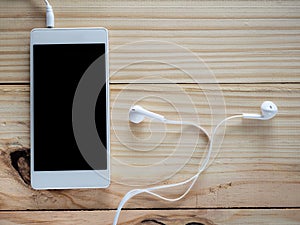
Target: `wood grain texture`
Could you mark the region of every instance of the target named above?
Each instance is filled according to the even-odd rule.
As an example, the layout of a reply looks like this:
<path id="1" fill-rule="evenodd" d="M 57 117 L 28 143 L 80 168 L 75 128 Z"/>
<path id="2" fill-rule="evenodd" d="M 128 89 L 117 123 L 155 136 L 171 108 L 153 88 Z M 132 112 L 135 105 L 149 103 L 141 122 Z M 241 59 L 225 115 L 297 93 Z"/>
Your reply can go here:
<path id="1" fill-rule="evenodd" d="M 124 210 L 121 215 L 119 224 L 124 225 L 214 225 L 218 224 L 227 225 L 238 225 L 242 224 L 249 225 L 283 225 L 298 225 L 300 221 L 300 214 L 299 209 L 282 209 L 278 210 L 274 209 L 261 210 L 241 209 L 237 209 L 229 210 L 186 210 L 182 211 L 178 210 Z M 113 219 L 114 211 L 70 211 L 66 212 L 56 211 L 43 211 L 41 212 L 0 212 L 0 223 L 3 225 L 15 225 L 20 224 L 24 225 L 28 224 L 33 225 L 38 224 L 51 225 L 58 224 L 62 225 L 83 224 L 94 224 L 109 225 Z"/>
<path id="2" fill-rule="evenodd" d="M 149 83 L 156 82 L 163 82 L 161 77 L 171 79 L 177 83 L 211 83 L 215 81 L 206 76 L 209 67 L 219 83 L 299 82 L 300 42 L 300 6 L 298 1 L 257 1 L 253 2 L 243 1 L 200 1 L 91 1 L 52 1 L 55 10 L 57 27 L 96 27 L 103 26 L 109 29 L 110 48 L 111 52 L 110 58 L 111 82 L 118 83 L 130 82 L 153 76 Z M 44 6 L 42 1 L 38 0 L 26 1 L 0 1 L 0 82 L 29 82 L 29 38 L 31 29 L 44 26 Z M 194 79 L 190 79 L 180 68 L 189 67 Z M 169 43 L 169 47 L 163 47 L 159 44 L 149 44 L 148 40 Z M 150 55 L 155 62 L 145 64 L 145 59 Z M 132 42 L 139 42 L 140 46 L 123 47 Z M 196 55 L 201 59 L 198 63 L 192 61 Z M 178 47 L 186 49 L 191 52 L 185 54 Z M 172 63 L 165 63 L 166 59 L 172 59 Z M 180 67 L 174 69 L 174 64 Z M 143 80 L 139 82 L 148 82 Z"/>
<path id="3" fill-rule="evenodd" d="M 202 135 L 198 136 L 197 131 L 190 127 L 169 126 L 165 127 L 158 123 L 151 123 L 147 121 L 137 126 L 128 126 L 128 109 L 136 96 L 150 96 L 139 103 L 149 109 L 164 114 L 167 118 L 174 119 L 183 118 L 198 122 L 208 129 L 211 128 L 210 110 L 204 93 L 217 93 L 212 85 L 205 85 L 201 90 L 197 84 L 185 84 L 177 85 L 184 91 L 178 92 L 174 84 L 162 84 L 158 85 L 140 84 L 129 86 L 125 84 L 111 84 L 111 111 L 112 184 L 109 189 L 36 191 L 32 189 L 21 177 L 26 177 L 26 152 L 29 147 L 29 87 L 22 85 L 0 85 L 0 102 L 1 106 L 0 117 L 0 169 L 0 209 L 5 210 L 44 209 L 108 209 L 115 208 L 124 194 L 138 181 L 143 186 L 152 184 L 157 180 L 161 184 L 181 181 L 193 175 L 202 159 L 207 141 Z M 162 208 L 259 207 L 298 207 L 300 203 L 299 188 L 300 169 L 299 140 L 300 125 L 299 121 L 300 105 L 300 89 L 298 84 L 274 84 L 262 85 L 254 84 L 232 85 L 220 85 L 225 99 L 228 116 L 243 112 L 259 112 L 259 102 L 265 99 L 274 100 L 279 107 L 280 113 L 276 118 L 266 122 L 243 120 L 238 119 L 228 122 L 224 139 L 219 135 L 219 139 L 222 143 L 219 153 L 208 169 L 201 177 L 189 195 L 182 201 L 172 204 L 160 201 L 147 195 L 142 195 L 132 200 L 125 206 L 131 208 Z M 169 97 L 174 96 L 174 92 L 178 93 L 172 105 L 153 96 Z M 183 187 L 162 193 L 171 196 L 175 196 L 183 191 Z M 185 100 L 186 95 L 190 96 L 194 105 L 190 108 Z M 12 164 L 16 159 L 20 169 L 17 171 Z M 174 106 L 187 109 L 177 113 Z M 12 158 L 11 154 L 18 151 L 24 152 Z M 185 135 L 182 142 L 178 143 L 183 130 Z M 154 146 L 154 150 L 146 152 L 140 151 Z M 157 138 L 166 132 L 165 138 L 161 141 Z M 178 145 L 177 156 L 173 151 Z M 221 119 L 225 115 L 219 115 L 216 120 Z M 149 140 L 149 129 L 151 129 L 152 135 Z M 174 175 L 174 168 L 180 170 Z M 197 113 L 190 111 L 194 107 Z M 135 147 L 138 151 L 132 151 Z"/>
<path id="4" fill-rule="evenodd" d="M 0 5 L 0 224 L 111 224 L 118 203 L 127 191 L 136 187 L 178 182 L 194 175 L 205 154 L 206 138 L 193 128 L 185 126 L 166 126 L 150 121 L 134 126 L 128 123 L 128 108 L 136 102 L 153 111 L 164 114 L 167 118 L 190 120 L 202 125 L 211 132 L 212 127 L 227 115 L 250 112 L 259 112 L 259 104 L 265 100 L 273 100 L 279 106 L 279 115 L 271 121 L 253 121 L 237 119 L 229 122 L 218 133 L 210 167 L 201 176 L 189 195 L 182 201 L 170 204 L 145 195 L 138 196 L 126 203 L 127 210 L 121 213 L 120 224 L 170 225 L 255 224 L 299 224 L 300 191 L 300 85 L 300 1 L 183 1 L 175 0 L 153 1 L 148 0 L 72 1 L 50 0 L 56 14 L 56 27 L 105 27 L 109 29 L 110 51 L 111 118 L 112 184 L 108 189 L 34 191 L 30 186 L 29 165 L 29 47 L 30 29 L 45 26 L 45 7 L 42 0 L 1 0 Z M 184 187 L 161 193 L 172 197 L 183 192 Z"/>

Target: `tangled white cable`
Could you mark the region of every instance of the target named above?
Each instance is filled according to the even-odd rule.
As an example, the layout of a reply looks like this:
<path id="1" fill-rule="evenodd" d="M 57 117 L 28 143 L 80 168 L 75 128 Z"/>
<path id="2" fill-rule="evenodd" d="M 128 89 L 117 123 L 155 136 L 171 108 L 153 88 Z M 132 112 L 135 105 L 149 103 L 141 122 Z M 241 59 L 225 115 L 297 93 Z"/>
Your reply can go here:
<path id="1" fill-rule="evenodd" d="M 117 225 L 120 213 L 123 207 L 127 201 L 136 195 L 143 193 L 147 193 L 154 196 L 164 200 L 172 202 L 180 200 L 186 196 L 192 188 L 197 180 L 200 174 L 204 171 L 208 164 L 211 156 L 214 137 L 218 129 L 222 124 L 231 119 L 238 118 L 256 119 L 263 120 L 267 120 L 273 118 L 277 114 L 278 110 L 277 106 L 273 102 L 265 101 L 261 106 L 261 110 L 262 114 L 241 114 L 228 117 L 221 121 L 214 129 L 210 137 L 207 131 L 202 127 L 192 122 L 177 121 L 164 119 L 164 116 L 151 112 L 138 105 L 131 107 L 129 111 L 129 120 L 134 123 L 139 123 L 143 121 L 145 117 L 153 119 L 158 120 L 164 123 L 169 124 L 189 125 L 194 126 L 201 130 L 207 137 L 209 142 L 209 147 L 203 164 L 199 167 L 198 171 L 195 175 L 188 179 L 184 181 L 177 183 L 167 185 L 163 185 L 149 188 L 141 189 L 134 189 L 128 192 L 123 198 L 119 204 L 116 213 L 113 223 L 113 225 Z M 187 184 L 191 181 L 191 183 L 187 190 L 183 194 L 176 198 L 168 198 L 160 195 L 154 192 L 155 191 L 164 189 L 169 188 L 176 187 Z"/>

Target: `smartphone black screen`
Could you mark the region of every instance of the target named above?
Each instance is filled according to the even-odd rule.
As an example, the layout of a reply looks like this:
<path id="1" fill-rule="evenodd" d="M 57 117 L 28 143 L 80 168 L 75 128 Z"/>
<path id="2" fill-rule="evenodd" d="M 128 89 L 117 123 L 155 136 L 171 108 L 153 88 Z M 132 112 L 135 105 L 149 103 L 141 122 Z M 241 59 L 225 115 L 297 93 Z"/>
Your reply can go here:
<path id="1" fill-rule="evenodd" d="M 43 45 L 39 44 L 33 46 L 33 80 L 33 84 L 34 140 L 34 171 L 94 170 L 92 169 L 103 170 L 107 169 L 107 161 L 106 157 L 98 157 L 96 165 L 91 166 L 85 160 L 78 148 L 74 135 L 72 125 L 72 106 L 75 92 L 79 82 L 85 72 L 94 61 L 105 54 L 105 44 L 51 44 Z M 101 89 L 95 109 L 95 122 L 100 139 L 105 149 L 93 149 L 93 151 L 106 151 L 106 138 L 107 134 L 106 125 L 106 103 L 107 99 L 106 92 L 106 84 Z M 106 79 L 106 68 L 102 68 L 99 72 L 99 79 Z"/>

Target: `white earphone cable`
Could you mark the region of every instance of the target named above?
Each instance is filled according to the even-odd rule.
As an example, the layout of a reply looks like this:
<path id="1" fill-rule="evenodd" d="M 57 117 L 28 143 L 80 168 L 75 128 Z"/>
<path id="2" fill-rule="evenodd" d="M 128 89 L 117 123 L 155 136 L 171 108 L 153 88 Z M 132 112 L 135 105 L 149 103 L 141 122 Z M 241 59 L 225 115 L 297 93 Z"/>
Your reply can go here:
<path id="1" fill-rule="evenodd" d="M 192 188 L 197 180 L 200 174 L 204 171 L 208 164 L 211 156 L 214 137 L 218 129 L 222 124 L 231 119 L 237 118 L 241 118 L 244 116 L 242 115 L 235 115 L 226 118 L 219 123 L 214 129 L 212 133 L 210 138 L 207 131 L 203 128 L 195 123 L 182 121 L 164 120 L 163 122 L 167 124 L 173 124 L 190 125 L 194 126 L 198 128 L 208 137 L 209 141 L 209 148 L 207 154 L 203 163 L 199 168 L 197 173 L 195 175 L 188 179 L 184 181 L 177 183 L 165 185 L 142 189 L 134 189 L 128 192 L 123 198 L 119 204 L 116 213 L 113 223 L 113 225 L 117 225 L 120 213 L 123 207 L 129 199 L 130 199 L 136 195 L 143 193 L 147 193 L 163 200 L 172 202 L 180 200 L 186 196 Z M 160 195 L 152 191 L 175 187 L 187 184 L 188 183 L 192 181 L 191 185 L 188 188 L 182 195 L 176 198 L 168 198 Z"/>

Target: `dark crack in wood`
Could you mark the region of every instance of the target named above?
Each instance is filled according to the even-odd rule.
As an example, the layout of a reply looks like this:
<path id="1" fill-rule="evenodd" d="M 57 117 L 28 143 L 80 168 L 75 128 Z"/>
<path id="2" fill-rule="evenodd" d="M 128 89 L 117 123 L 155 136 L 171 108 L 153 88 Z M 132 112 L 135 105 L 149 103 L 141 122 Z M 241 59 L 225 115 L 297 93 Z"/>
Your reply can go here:
<path id="1" fill-rule="evenodd" d="M 168 225 L 155 219 L 146 219 L 141 222 L 142 224 L 146 223 L 149 224 L 147 223 L 162 225 Z M 185 223 L 182 224 L 185 225 L 183 224 L 187 225 L 214 225 L 214 223 L 208 220 L 203 223 L 197 222 L 190 222 L 185 224 Z"/>
<path id="2" fill-rule="evenodd" d="M 154 219 L 148 219 L 144 220 L 140 223 L 149 223 L 149 222 L 161 225 L 165 225 L 167 224 L 158 221 Z"/>
<path id="3" fill-rule="evenodd" d="M 191 222 L 189 223 L 185 224 L 187 225 L 206 225 L 206 224 L 195 222 Z"/>
<path id="4" fill-rule="evenodd" d="M 30 150 L 28 149 L 21 149 L 23 150 L 18 150 L 10 153 L 11 163 L 18 173 L 23 181 L 28 185 L 30 184 L 30 153 L 29 155 Z"/>

